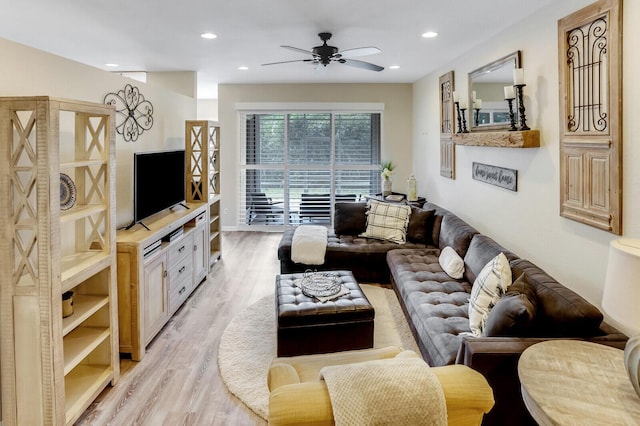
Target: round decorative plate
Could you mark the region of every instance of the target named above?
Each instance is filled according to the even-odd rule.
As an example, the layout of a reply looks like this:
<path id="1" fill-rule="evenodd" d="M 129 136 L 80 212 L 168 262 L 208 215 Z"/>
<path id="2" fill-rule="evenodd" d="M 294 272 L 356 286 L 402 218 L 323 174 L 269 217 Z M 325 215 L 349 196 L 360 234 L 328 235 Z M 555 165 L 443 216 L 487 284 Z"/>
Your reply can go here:
<path id="1" fill-rule="evenodd" d="M 61 173 L 60 176 L 60 206 L 61 210 L 67 210 L 71 208 L 75 204 L 76 198 L 76 187 L 73 181 L 67 174 Z"/>

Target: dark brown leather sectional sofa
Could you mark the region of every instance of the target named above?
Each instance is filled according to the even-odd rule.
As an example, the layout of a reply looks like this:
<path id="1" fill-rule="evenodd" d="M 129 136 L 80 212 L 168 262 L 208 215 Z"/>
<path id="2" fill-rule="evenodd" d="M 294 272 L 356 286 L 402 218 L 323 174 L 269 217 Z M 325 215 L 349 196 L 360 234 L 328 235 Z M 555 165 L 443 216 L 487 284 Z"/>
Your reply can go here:
<path id="1" fill-rule="evenodd" d="M 465 364 L 482 373 L 488 380 L 494 392 L 496 405 L 485 418 L 484 424 L 534 424 L 522 401 L 517 371 L 517 363 L 522 351 L 533 344 L 547 339 L 566 338 L 584 339 L 622 348 L 628 338 L 604 322 L 602 314 L 596 307 L 568 288 L 562 285 L 537 266 L 509 251 L 487 236 L 482 234 L 452 213 L 432 203 L 427 203 L 420 212 L 433 210 L 424 225 L 428 228 L 420 240 L 409 241 L 404 245 L 358 237 L 366 225 L 365 206 L 352 203 L 348 206 L 336 205 L 335 232 L 330 234 L 324 266 L 299 265 L 291 262 L 290 251 L 294 229 L 288 229 L 284 234 L 278 250 L 282 273 L 300 272 L 308 268 L 323 270 L 350 269 L 360 282 L 391 283 L 425 360 L 431 365 Z M 469 335 L 468 302 L 473 282 L 486 263 L 502 251 L 510 262 L 514 281 L 523 274 L 521 281 L 528 291 L 536 312 L 523 317 L 519 311 L 494 321 L 498 335 L 475 337 Z M 464 260 L 465 268 L 464 278 L 458 280 L 451 278 L 443 271 L 438 262 L 440 251 L 447 246 L 453 247 Z M 419 212 L 415 210 L 412 216 L 419 217 Z"/>

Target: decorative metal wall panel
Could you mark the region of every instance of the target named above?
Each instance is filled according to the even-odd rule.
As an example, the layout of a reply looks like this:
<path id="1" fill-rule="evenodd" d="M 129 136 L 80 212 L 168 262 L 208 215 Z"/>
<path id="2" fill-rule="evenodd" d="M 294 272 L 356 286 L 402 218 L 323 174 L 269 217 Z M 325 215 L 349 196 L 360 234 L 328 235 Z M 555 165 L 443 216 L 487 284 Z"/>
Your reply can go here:
<path id="1" fill-rule="evenodd" d="M 567 48 L 566 53 L 568 72 L 567 90 L 569 94 L 567 101 L 567 130 L 576 134 L 600 134 L 608 132 L 609 108 L 606 96 L 609 83 L 608 74 L 608 56 L 607 52 L 608 42 L 607 18 L 602 17 L 572 30 L 567 33 Z"/>

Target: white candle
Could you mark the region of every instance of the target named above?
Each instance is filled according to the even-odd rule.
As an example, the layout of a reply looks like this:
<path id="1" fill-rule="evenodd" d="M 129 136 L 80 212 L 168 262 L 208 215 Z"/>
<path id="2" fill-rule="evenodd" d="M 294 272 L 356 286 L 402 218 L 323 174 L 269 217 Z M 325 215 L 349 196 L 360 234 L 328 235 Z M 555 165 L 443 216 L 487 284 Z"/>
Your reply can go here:
<path id="1" fill-rule="evenodd" d="M 476 109 L 481 109 L 482 107 L 482 100 L 480 99 L 476 99 L 474 103 Z"/>
<path id="2" fill-rule="evenodd" d="M 463 99 L 459 101 L 459 107 L 463 109 L 466 109 L 467 105 L 466 101 Z"/>
<path id="3" fill-rule="evenodd" d="M 524 84 L 524 80 L 523 69 L 521 68 L 517 68 L 513 70 L 514 85 L 520 85 Z"/>
<path id="4" fill-rule="evenodd" d="M 472 91 L 472 96 L 473 100 L 476 100 L 476 91 Z"/>
<path id="5" fill-rule="evenodd" d="M 459 96 L 456 91 L 453 91 L 453 98 L 454 102 L 459 102 Z"/>
<path id="6" fill-rule="evenodd" d="M 507 99 L 513 99 L 515 98 L 514 87 L 512 86 L 504 86 L 504 98 Z"/>

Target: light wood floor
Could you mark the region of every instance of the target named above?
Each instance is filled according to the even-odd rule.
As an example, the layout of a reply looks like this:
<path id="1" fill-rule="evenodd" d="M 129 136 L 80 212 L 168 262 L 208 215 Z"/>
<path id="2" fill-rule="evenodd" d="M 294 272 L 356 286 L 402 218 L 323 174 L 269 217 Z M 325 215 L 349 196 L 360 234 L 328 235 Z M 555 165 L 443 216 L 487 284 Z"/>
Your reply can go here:
<path id="1" fill-rule="evenodd" d="M 275 276 L 278 272 L 277 247 L 282 234 L 253 232 L 225 232 L 222 237 L 223 257 L 212 269 L 207 280 L 196 290 L 147 348 L 146 354 L 141 362 L 121 359 L 121 378 L 115 387 L 108 387 L 87 410 L 76 424 L 85 425 L 260 425 L 267 424 L 228 392 L 219 374 L 217 356 L 219 340 L 228 323 L 244 308 L 273 291 Z"/>

